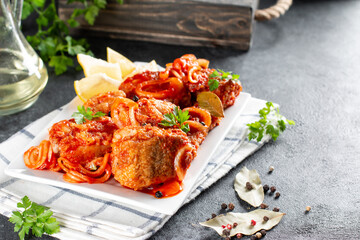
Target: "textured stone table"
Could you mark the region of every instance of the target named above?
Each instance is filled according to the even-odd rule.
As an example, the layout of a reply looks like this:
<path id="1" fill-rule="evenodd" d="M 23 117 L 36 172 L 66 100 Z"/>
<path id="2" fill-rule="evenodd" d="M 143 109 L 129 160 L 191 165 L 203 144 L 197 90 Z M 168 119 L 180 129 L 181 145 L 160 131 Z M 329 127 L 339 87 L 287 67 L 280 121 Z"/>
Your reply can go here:
<path id="1" fill-rule="evenodd" d="M 240 73 L 244 90 L 256 97 L 279 103 L 283 114 L 296 122 L 296 126 L 289 129 L 275 142 L 271 142 L 237 166 L 209 189 L 204 192 L 194 201 L 181 208 L 162 229 L 153 235 L 152 239 L 221 239 L 214 231 L 202 227 L 197 223 L 210 217 L 212 213 L 218 213 L 222 202 L 235 204 L 235 211 L 246 212 L 246 207 L 237 196 L 232 186 L 235 175 L 244 165 L 261 173 L 263 183 L 275 185 L 281 194 L 279 200 L 266 196 L 265 201 L 272 207 L 278 206 L 286 215 L 281 223 L 266 235 L 266 239 L 360 239 L 360 117 L 360 1 L 295 1 L 294 5 L 285 16 L 277 20 L 256 25 L 253 45 L 250 51 L 246 53 L 223 49 L 179 47 L 147 43 L 112 40 L 90 39 L 96 57 L 105 58 L 105 47 L 109 46 L 134 60 L 148 61 L 154 58 L 162 65 L 186 53 L 193 53 L 197 56 L 211 60 L 211 66 Z M 74 97 L 73 80 L 83 77 L 81 72 L 71 72 L 58 77 L 51 73 L 48 85 L 34 106 L 23 112 L 10 116 L 0 117 L 0 141 L 4 141 L 21 128 L 54 109 L 63 105 Z M 12 240 L 17 238 L 17 234 L 13 233 L 13 225 L 9 223 L 5 217 L 0 216 L 0 239 Z M 272 174 L 267 174 L 267 169 L 271 164 L 276 168 Z M 308 204 L 312 209 L 307 215 L 303 212 Z"/>

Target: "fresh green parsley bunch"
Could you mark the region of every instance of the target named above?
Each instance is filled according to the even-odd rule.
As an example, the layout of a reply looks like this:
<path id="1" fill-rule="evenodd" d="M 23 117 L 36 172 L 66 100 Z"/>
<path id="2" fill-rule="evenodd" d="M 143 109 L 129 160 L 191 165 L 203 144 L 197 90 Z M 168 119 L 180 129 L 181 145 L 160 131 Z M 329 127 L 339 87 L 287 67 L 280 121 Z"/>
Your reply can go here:
<path id="1" fill-rule="evenodd" d="M 249 127 L 248 140 L 256 139 L 257 142 L 260 142 L 265 134 L 270 135 L 274 141 L 276 141 L 281 132 L 285 131 L 287 125 L 295 125 L 295 121 L 287 119 L 279 113 L 279 108 L 275 108 L 272 102 L 267 102 L 265 107 L 259 110 L 260 120 L 246 125 Z"/>
<path id="2" fill-rule="evenodd" d="M 55 74 L 59 75 L 67 71 L 69 67 L 73 67 L 74 65 L 73 57 L 80 53 L 91 55 L 93 55 L 89 48 L 90 47 L 86 39 L 75 39 L 69 35 L 70 28 L 77 28 L 80 24 L 77 20 L 78 17 L 83 16 L 86 21 L 91 25 L 93 25 L 100 10 L 105 8 L 107 4 L 106 0 L 68 0 L 67 3 L 71 3 L 78 2 L 82 4 L 84 8 L 75 8 L 69 19 L 65 21 L 61 20 L 57 12 L 55 0 L 48 1 L 44 0 L 24 0 L 22 12 L 22 20 L 27 19 L 34 12 L 37 16 L 36 21 L 38 29 L 34 35 L 27 36 L 27 39 L 34 49 L 38 51 L 40 56 L 44 62 L 48 62 L 49 66 L 54 68 Z M 123 0 L 116 0 L 121 4 Z"/>
<path id="3" fill-rule="evenodd" d="M 60 230 L 59 222 L 53 216 L 52 218 L 53 212 L 46 207 L 38 204 L 34 202 L 31 202 L 27 196 L 22 198 L 22 202 L 19 202 L 17 205 L 18 208 L 23 208 L 24 210 L 23 212 L 17 211 L 13 211 L 13 215 L 10 217 L 9 221 L 15 224 L 14 228 L 14 232 L 20 232 L 18 233 L 20 240 L 25 239 L 25 235 L 28 235 L 31 228 L 33 234 L 37 237 L 41 237 L 45 233 L 49 234 L 53 234 L 59 232 Z"/>

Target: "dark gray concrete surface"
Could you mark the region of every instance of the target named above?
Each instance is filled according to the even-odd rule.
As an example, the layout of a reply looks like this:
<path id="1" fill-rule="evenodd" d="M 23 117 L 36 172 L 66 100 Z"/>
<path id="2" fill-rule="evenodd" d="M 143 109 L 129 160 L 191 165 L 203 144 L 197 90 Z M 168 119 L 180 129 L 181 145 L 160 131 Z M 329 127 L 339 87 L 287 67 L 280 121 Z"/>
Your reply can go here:
<path id="1" fill-rule="evenodd" d="M 282 196 L 277 200 L 267 195 L 265 201 L 272 208 L 276 206 L 286 213 L 281 223 L 266 235 L 266 239 L 360 239 L 360 146 L 360 21 L 360 1 L 295 1 L 294 5 L 286 15 L 278 20 L 256 24 L 253 46 L 249 52 L 245 53 L 227 49 L 215 49 L 171 46 L 148 43 L 101 39 L 90 39 L 96 57 L 105 58 L 106 52 L 105 47 L 109 46 L 133 60 L 148 61 L 154 58 L 162 65 L 185 53 L 194 53 L 198 57 L 211 59 L 211 66 L 240 73 L 244 90 L 256 97 L 279 103 L 283 114 L 296 121 L 296 125 L 285 132 L 277 141 L 267 144 L 253 155 L 248 158 L 193 201 L 180 209 L 160 231 L 153 235 L 152 240 L 165 239 L 221 239 L 214 231 L 200 226 L 198 222 L 206 220 L 213 213 L 218 213 L 222 202 L 235 204 L 235 211 L 245 212 L 247 207 L 237 196 L 232 187 L 236 173 L 244 166 L 258 171 L 264 183 L 276 186 Z M 74 97 L 73 81 L 82 77 L 82 72 L 71 72 L 61 76 L 55 76 L 52 72 L 47 87 L 33 107 L 23 112 L 10 116 L 0 117 L 0 141 L 4 141 L 21 128 L 54 109 L 63 105 Z M 17 235 L 13 233 L 13 225 L 9 223 L 5 217 L 0 216 L 0 239 L 17 239 Z M 267 174 L 267 169 L 271 164 L 276 168 L 272 174 Z M 307 215 L 303 212 L 308 204 L 312 209 Z"/>

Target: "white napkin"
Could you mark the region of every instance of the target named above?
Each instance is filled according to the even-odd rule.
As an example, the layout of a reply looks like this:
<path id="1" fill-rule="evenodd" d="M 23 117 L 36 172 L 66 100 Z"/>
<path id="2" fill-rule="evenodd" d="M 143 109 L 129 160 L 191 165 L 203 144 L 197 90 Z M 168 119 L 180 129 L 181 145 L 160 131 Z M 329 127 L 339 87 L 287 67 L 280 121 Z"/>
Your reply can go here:
<path id="1" fill-rule="evenodd" d="M 4 169 L 27 145 L 43 128 L 46 124 L 58 114 L 64 108 L 59 108 L 32 123 L 11 137 L 0 145 L 0 213 L 9 217 L 16 208 L 16 203 L 20 201 L 22 197 L 26 195 L 33 201 L 45 206 L 50 207 L 61 226 L 61 231 L 53 236 L 62 239 L 113 239 L 146 239 L 159 230 L 172 216 L 150 211 L 84 194 L 75 191 L 22 180 L 4 175 Z M 266 101 L 255 98 L 251 98 L 240 116 L 206 167 L 192 192 L 184 204 L 190 201 L 226 174 L 231 169 L 262 146 L 271 137 L 265 136 L 260 143 L 246 140 L 247 128 L 246 124 L 259 120 L 258 111 L 265 106 Z"/>

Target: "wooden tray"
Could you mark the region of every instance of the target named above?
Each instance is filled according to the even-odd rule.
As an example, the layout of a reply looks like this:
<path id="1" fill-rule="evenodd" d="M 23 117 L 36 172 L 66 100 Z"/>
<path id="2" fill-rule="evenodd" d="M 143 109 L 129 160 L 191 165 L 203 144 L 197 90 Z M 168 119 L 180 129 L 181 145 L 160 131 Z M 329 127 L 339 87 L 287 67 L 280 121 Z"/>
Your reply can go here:
<path id="1" fill-rule="evenodd" d="M 106 9 L 101 10 L 93 26 L 88 25 L 85 20 L 79 18 L 80 26 L 73 30 L 72 34 L 84 36 L 98 36 L 134 40 L 147 41 L 178 45 L 215 47 L 218 46 L 230 47 L 242 50 L 247 50 L 250 48 L 253 30 L 254 20 L 254 13 L 258 4 L 258 0 L 190 0 L 186 1 L 178 0 L 124 0 L 124 4 L 120 5 L 113 0 L 109 0 Z M 79 8 L 82 6 L 76 3 L 66 4 L 67 0 L 59 0 L 59 14 L 61 19 L 68 19 L 75 7 Z"/>

